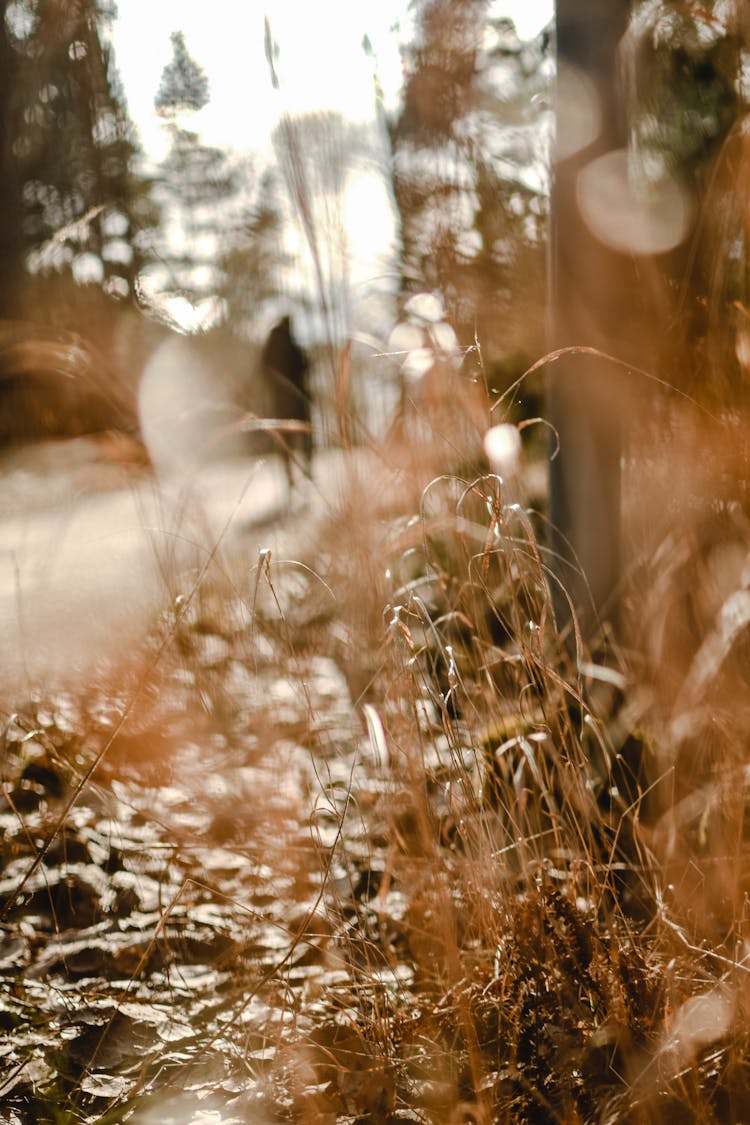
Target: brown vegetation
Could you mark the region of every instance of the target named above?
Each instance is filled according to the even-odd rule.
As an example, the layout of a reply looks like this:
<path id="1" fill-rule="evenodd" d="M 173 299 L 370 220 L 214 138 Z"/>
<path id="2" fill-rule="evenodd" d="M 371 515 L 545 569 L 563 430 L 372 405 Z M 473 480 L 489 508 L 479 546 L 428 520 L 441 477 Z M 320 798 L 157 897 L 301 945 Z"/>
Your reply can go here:
<path id="1" fill-rule="evenodd" d="M 381 452 L 350 454 L 309 531 L 293 531 L 294 553 L 260 556 L 252 570 L 206 570 L 111 680 L 5 702 L 3 917 L 5 928 L 6 1020 L 16 1031 L 2 1097 L 15 1121 L 45 1120 L 60 1112 L 92 1120 L 192 1119 L 199 1106 L 237 1121 L 616 1122 L 741 1121 L 750 1097 L 747 1068 L 744 649 L 745 520 L 730 502 L 700 531 L 689 521 L 633 580 L 630 619 L 640 622 L 639 646 L 614 664 L 580 652 L 577 673 L 555 631 L 541 512 L 526 511 L 496 476 L 442 476 L 425 485 Z M 740 616 L 719 632 L 732 605 Z"/>

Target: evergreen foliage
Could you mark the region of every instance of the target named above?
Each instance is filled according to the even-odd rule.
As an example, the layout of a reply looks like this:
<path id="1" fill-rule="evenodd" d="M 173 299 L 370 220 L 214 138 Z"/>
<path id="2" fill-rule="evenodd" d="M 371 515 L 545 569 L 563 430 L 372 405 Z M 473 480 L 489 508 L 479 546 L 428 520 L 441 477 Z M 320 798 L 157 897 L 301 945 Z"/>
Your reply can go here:
<path id="1" fill-rule="evenodd" d="M 183 32 L 172 33 L 173 58 L 164 69 L 154 103 L 157 112 L 164 118 L 171 140 L 170 149 L 156 177 L 155 192 L 162 207 L 162 223 L 156 249 L 156 261 L 150 266 L 151 286 L 162 298 L 183 297 L 195 307 L 216 295 L 219 284 L 218 260 L 227 206 L 238 190 L 236 172 L 223 149 L 203 144 L 198 133 L 177 122 L 179 117 L 200 111 L 209 101 L 209 84 L 204 72 L 188 53 Z"/>
<path id="2" fill-rule="evenodd" d="M 4 204 L 2 209 L 0 245 L 8 247 L 2 271 L 22 275 L 22 259 L 33 274 L 71 274 L 79 281 L 96 283 L 118 298 L 132 298 L 142 261 L 143 232 L 155 222 L 147 183 L 133 172 L 137 149 L 107 38 L 112 6 L 93 0 L 62 6 L 49 0 L 3 5 L 5 17 L 0 34 L 0 59 L 6 82 L 0 79 L 1 151 Z"/>
<path id="3" fill-rule="evenodd" d="M 279 186 L 276 174 L 269 170 L 261 178 L 251 203 L 242 209 L 226 240 L 220 263 L 225 322 L 239 335 L 252 337 L 263 308 L 275 299 L 283 288 L 282 272 L 290 265 L 290 258 L 283 248 L 283 215 L 279 194 Z"/>
<path id="4" fill-rule="evenodd" d="M 183 31 L 176 31 L 171 36 L 173 55 L 171 62 L 165 67 L 155 101 L 156 110 L 165 117 L 171 117 L 182 111 L 198 111 L 208 103 L 210 97 L 208 80 L 203 70 L 188 53 Z"/>

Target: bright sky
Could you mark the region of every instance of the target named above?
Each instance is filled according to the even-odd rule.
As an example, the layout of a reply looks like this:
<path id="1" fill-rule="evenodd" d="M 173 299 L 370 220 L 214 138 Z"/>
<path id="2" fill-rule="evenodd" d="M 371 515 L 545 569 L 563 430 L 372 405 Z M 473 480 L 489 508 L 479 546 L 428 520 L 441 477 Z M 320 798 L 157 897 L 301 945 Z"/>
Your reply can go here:
<path id="1" fill-rule="evenodd" d="M 373 113 L 373 63 L 362 51 L 363 35 L 368 34 L 376 56 L 379 77 L 388 101 L 395 98 L 400 80 L 399 39 L 408 38 L 409 18 L 407 0 L 272 0 L 170 0 L 120 0 L 114 39 L 117 64 L 124 83 L 131 115 L 138 125 L 145 150 L 158 157 L 165 148 L 164 132 L 152 106 L 163 68 L 171 58 L 170 33 L 181 28 L 185 33 L 188 50 L 207 72 L 211 87 L 211 103 L 191 121 L 208 143 L 262 151 L 281 112 L 334 108 L 357 120 L 369 120 Z M 494 12 L 514 18 L 521 37 L 533 37 L 551 18 L 554 0 L 494 0 Z M 282 91 L 273 91 L 264 50 L 264 17 L 268 14 L 280 51 L 278 68 Z"/>

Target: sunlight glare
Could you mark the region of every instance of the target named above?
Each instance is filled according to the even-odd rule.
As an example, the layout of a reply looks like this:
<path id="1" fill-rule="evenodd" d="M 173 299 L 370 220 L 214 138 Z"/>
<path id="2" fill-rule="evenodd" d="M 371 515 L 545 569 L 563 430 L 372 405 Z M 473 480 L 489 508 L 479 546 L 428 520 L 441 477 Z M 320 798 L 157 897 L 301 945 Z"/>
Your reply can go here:
<path id="1" fill-rule="evenodd" d="M 673 249 L 685 239 L 690 226 L 692 207 L 689 194 L 676 178 L 665 175 L 657 182 L 647 183 L 631 173 L 630 156 L 626 149 L 612 151 L 589 163 L 578 176 L 577 199 L 581 214 L 592 232 L 602 243 L 620 252 L 642 255 L 661 254 Z"/>
<path id="2" fill-rule="evenodd" d="M 503 423 L 490 428 L 485 434 L 483 443 L 492 471 L 503 477 L 513 476 L 518 470 L 521 452 L 521 438 L 517 427 L 508 423 Z"/>

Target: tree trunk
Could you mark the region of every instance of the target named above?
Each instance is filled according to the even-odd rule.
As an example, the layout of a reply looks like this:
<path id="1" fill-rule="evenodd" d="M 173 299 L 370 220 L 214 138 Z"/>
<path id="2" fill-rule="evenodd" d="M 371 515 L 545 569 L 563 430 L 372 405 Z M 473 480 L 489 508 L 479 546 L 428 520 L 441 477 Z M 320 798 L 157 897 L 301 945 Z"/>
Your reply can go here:
<path id="1" fill-rule="evenodd" d="M 557 132 L 551 201 L 551 236 L 549 340 L 551 349 L 584 347 L 626 359 L 629 355 L 630 259 L 608 247 L 593 234 L 580 211 L 577 193 L 580 173 L 598 157 L 626 145 L 624 106 L 619 102 L 617 87 L 617 46 L 627 26 L 629 0 L 557 0 L 557 49 L 558 61 Z M 623 405 L 622 376 L 612 362 L 593 354 L 566 354 L 549 367 L 547 411 L 559 442 L 559 453 L 551 463 L 550 504 L 556 612 L 560 629 L 571 625 L 571 603 L 588 641 L 604 621 L 616 626 L 618 585 L 620 577 L 620 429 Z"/>
<path id="2" fill-rule="evenodd" d="M 23 267 L 20 178 L 18 157 L 13 146 L 20 142 L 15 129 L 14 99 L 17 95 L 15 84 L 17 80 L 16 54 L 11 43 L 6 18 L 8 5 L 6 0 L 0 0 L 0 319 L 11 319 L 20 315 Z"/>

